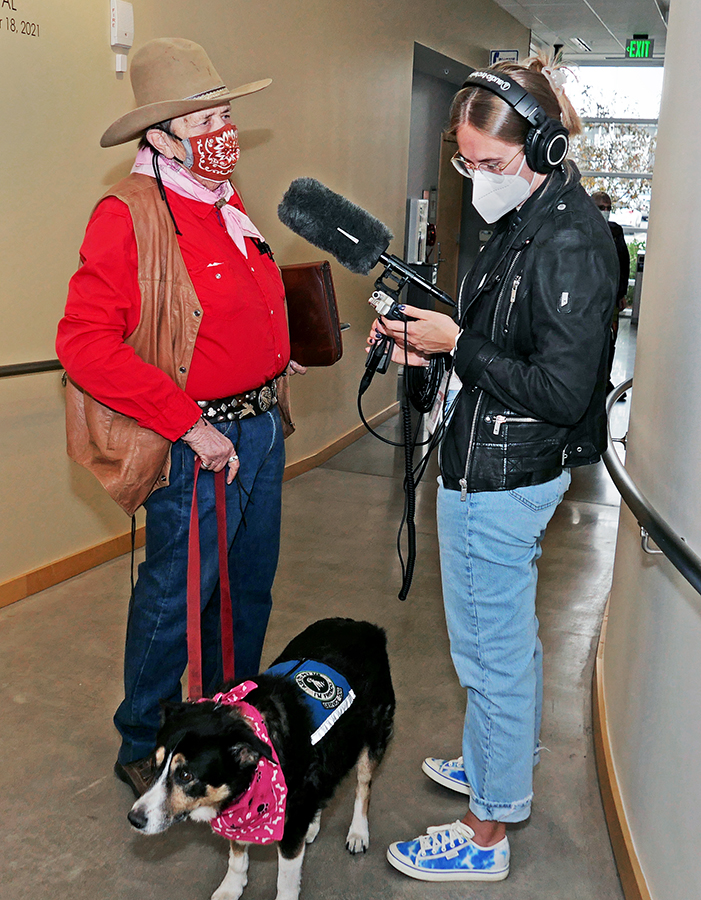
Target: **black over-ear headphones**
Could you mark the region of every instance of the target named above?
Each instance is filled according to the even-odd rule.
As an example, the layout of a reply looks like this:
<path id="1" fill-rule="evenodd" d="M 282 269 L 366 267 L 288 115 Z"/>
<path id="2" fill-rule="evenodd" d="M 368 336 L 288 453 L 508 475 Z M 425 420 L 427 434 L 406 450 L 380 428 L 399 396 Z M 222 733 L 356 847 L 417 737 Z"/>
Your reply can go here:
<path id="1" fill-rule="evenodd" d="M 560 165 L 566 157 L 569 146 L 569 132 L 561 122 L 548 116 L 532 95 L 514 80 L 504 73 L 491 71 L 474 71 L 463 84 L 462 88 L 474 85 L 485 89 L 499 96 L 532 125 L 526 137 L 524 148 L 526 163 L 532 171 L 543 174 L 550 173 Z"/>

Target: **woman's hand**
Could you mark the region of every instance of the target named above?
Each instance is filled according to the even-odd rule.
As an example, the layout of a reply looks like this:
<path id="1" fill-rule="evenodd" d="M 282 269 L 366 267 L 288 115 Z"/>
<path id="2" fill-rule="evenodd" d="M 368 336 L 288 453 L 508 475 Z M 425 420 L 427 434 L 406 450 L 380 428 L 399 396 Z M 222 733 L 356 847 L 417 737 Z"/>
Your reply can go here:
<path id="1" fill-rule="evenodd" d="M 399 364 L 404 364 L 415 367 L 429 365 L 429 356 L 419 353 L 408 346 L 404 349 L 403 332 L 401 346 L 395 341 L 392 350 L 392 355 L 391 360 Z M 379 321 L 376 319 L 372 326 L 367 342 L 366 353 L 369 353 L 372 348 L 378 341 L 382 339 L 383 335 Z"/>
<path id="2" fill-rule="evenodd" d="M 374 322 L 371 330 L 370 339 L 374 341 L 376 330 L 395 339 L 397 346 L 393 355 L 393 361 L 403 362 L 405 334 L 409 351 L 413 351 L 425 360 L 430 355 L 440 353 L 448 353 L 453 350 L 460 328 L 448 315 L 430 310 L 421 309 L 406 305 L 401 310 L 413 321 L 405 322 L 381 318 Z M 397 348 L 401 350 L 401 359 L 396 354 Z M 409 364 L 426 364 L 424 363 L 410 363 Z"/>

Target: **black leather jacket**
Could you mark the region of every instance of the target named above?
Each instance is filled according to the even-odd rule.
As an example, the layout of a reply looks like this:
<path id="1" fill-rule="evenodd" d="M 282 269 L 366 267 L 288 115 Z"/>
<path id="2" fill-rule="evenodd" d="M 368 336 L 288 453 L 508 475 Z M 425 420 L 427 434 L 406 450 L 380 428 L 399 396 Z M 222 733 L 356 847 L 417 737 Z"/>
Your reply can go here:
<path id="1" fill-rule="evenodd" d="M 466 279 L 460 335 L 453 365 L 463 384 L 441 450 L 441 470 L 445 487 L 463 492 L 506 490 L 544 482 L 558 476 L 564 468 L 597 462 L 606 442 L 605 399 L 610 325 L 618 283 L 618 261 L 608 225 L 579 183 L 577 168 L 566 162 L 567 170 L 556 170 L 519 210 L 503 216 Z"/>

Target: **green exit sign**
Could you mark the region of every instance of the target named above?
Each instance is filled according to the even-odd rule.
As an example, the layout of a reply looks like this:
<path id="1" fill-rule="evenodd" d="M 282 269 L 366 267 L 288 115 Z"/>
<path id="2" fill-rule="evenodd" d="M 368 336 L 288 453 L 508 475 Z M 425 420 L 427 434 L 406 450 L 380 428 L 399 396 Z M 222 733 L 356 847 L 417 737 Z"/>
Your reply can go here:
<path id="1" fill-rule="evenodd" d="M 646 36 L 635 36 L 628 40 L 626 46 L 626 57 L 633 59 L 647 59 L 653 57 L 654 40 L 650 39 Z"/>

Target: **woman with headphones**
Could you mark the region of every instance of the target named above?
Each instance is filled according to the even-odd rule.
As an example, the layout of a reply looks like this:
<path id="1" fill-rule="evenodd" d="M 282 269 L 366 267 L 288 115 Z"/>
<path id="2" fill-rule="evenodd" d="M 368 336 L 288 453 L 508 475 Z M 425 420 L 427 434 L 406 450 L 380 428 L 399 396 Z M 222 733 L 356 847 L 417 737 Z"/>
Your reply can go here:
<path id="1" fill-rule="evenodd" d="M 438 525 L 443 593 L 453 663 L 468 698 L 460 759 L 424 759 L 423 771 L 437 783 L 469 797 L 469 808 L 462 820 L 432 828 L 416 839 L 391 844 L 387 855 L 392 865 L 409 876 L 430 881 L 503 879 L 508 875 L 510 855 L 505 824 L 523 821 L 530 816 L 534 765 L 538 762 L 542 691 L 542 653 L 535 610 L 537 562 L 545 529 L 570 483 L 569 468 L 597 462 L 606 442 L 605 398 L 609 328 L 618 280 L 618 261 L 607 225 L 581 186 L 577 168 L 567 160 L 568 136 L 582 129 L 560 83 L 563 73 L 534 58 L 523 65 L 505 64 L 471 75 L 452 103 L 450 131 L 457 137 L 456 169 L 472 182 L 472 204 L 495 231 L 461 286 L 457 321 L 444 314 L 405 306 L 408 323 L 377 320 L 369 343 L 381 332 L 395 338 L 394 362 L 423 365 L 432 354 L 452 354 L 453 364 L 446 404 L 447 428 L 440 450 Z"/>

